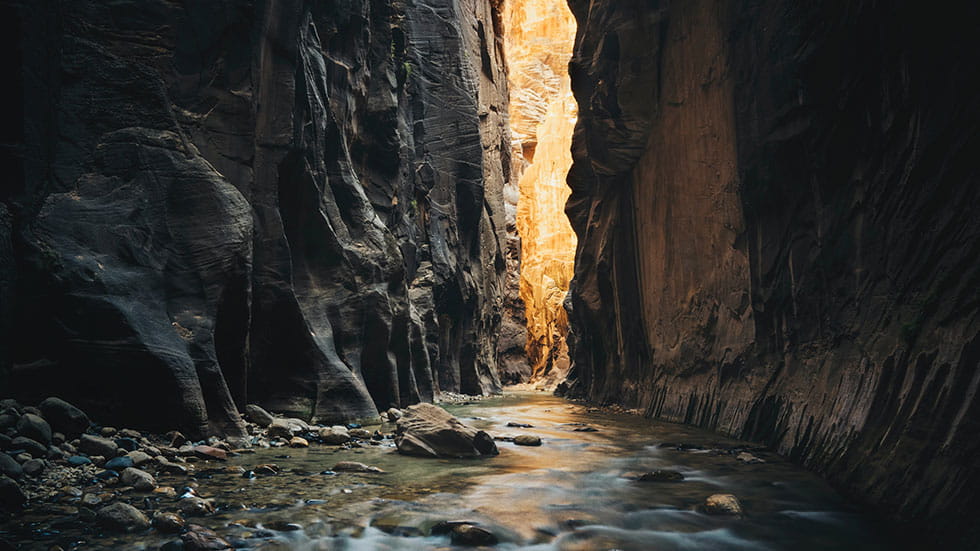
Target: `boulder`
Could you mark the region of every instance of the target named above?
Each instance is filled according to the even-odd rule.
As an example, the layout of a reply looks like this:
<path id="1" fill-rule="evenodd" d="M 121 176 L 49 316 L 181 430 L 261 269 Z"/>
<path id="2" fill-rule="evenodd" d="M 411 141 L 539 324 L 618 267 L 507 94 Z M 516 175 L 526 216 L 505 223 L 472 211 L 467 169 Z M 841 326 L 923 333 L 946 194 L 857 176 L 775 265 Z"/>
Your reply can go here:
<path id="1" fill-rule="evenodd" d="M 263 428 L 265 428 L 272 424 L 275 419 L 275 417 L 260 406 L 253 404 L 248 404 L 245 409 L 246 418 L 253 423 Z"/>
<path id="2" fill-rule="evenodd" d="M 125 532 L 130 532 L 146 530 L 150 527 L 149 521 L 143 513 L 131 505 L 121 502 L 117 502 L 99 509 L 96 513 L 96 521 L 105 528 L 116 531 Z"/>
<path id="3" fill-rule="evenodd" d="M 18 484 L 12 479 L 6 476 L 0 475 L 0 510 L 11 511 L 21 510 L 27 501 L 26 495 L 23 492 Z"/>
<path id="4" fill-rule="evenodd" d="M 117 456 L 118 446 L 112 440 L 98 436 L 83 434 L 80 438 L 78 446 L 79 449 L 90 456 L 101 456 L 109 458 Z"/>
<path id="5" fill-rule="evenodd" d="M 139 491 L 153 491 L 156 487 L 156 483 L 154 477 L 148 473 L 142 470 L 132 467 L 124 469 L 121 474 L 121 480 L 124 485 L 130 486 Z"/>
<path id="6" fill-rule="evenodd" d="M 16 425 L 16 429 L 19 435 L 39 442 L 45 446 L 50 445 L 52 437 L 52 430 L 50 425 L 42 417 L 29 413 L 20 417 Z"/>
<path id="7" fill-rule="evenodd" d="M 429 457 L 475 457 L 489 455 L 495 455 L 499 453 L 493 439 L 484 431 L 478 430 L 466 425 L 440 407 L 430 404 L 416 404 L 405 409 L 403 417 L 398 420 L 395 442 L 399 452 L 406 455 Z"/>
<path id="8" fill-rule="evenodd" d="M 703 505 L 704 512 L 711 515 L 724 515 L 737 516 L 742 515 L 744 511 L 740 502 L 736 496 L 732 494 L 715 494 L 708 497 L 705 501 Z"/>
<path id="9" fill-rule="evenodd" d="M 90 426 L 90 421 L 87 415 L 81 410 L 68 402 L 56 397 L 50 397 L 39 403 L 39 408 L 43 413 L 45 418 L 54 430 L 61 432 L 69 436 L 75 436 L 84 432 Z"/>

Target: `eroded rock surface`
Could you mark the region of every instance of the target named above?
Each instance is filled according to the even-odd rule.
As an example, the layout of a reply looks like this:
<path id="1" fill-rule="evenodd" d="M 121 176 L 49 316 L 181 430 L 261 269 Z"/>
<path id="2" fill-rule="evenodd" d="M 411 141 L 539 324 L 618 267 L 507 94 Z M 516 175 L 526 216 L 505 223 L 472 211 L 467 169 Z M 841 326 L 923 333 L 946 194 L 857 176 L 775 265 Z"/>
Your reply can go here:
<path id="1" fill-rule="evenodd" d="M 642 1 L 572 0 L 580 28 L 571 72 L 579 109 L 568 212 L 579 239 L 572 293 L 573 393 L 643 409 L 648 415 L 702 426 L 768 444 L 824 474 L 848 492 L 898 518 L 925 520 L 934 532 L 952 541 L 974 525 L 966 512 L 980 508 L 977 470 L 980 363 L 979 264 L 980 236 L 976 159 L 980 104 L 973 32 L 978 8 L 963 4 L 955 15 L 920 10 L 912 2 L 803 5 L 786 1 L 738 2 L 703 0 L 665 4 Z"/>
<path id="2" fill-rule="evenodd" d="M 243 432 L 239 411 L 252 401 L 278 413 L 329 423 L 377 418 L 377 411 L 431 399 L 441 391 L 481 394 L 499 389 L 496 364 L 506 228 L 502 189 L 509 170 L 506 79 L 499 40 L 498 3 L 487 0 L 403 2 L 224 1 L 189 3 L 126 1 L 23 4 L 20 9 L 25 80 L 24 185 L 14 208 L 0 207 L 1 379 L 30 402 L 56 392 L 96 417 L 153 429 L 180 427 L 190 434 Z"/>

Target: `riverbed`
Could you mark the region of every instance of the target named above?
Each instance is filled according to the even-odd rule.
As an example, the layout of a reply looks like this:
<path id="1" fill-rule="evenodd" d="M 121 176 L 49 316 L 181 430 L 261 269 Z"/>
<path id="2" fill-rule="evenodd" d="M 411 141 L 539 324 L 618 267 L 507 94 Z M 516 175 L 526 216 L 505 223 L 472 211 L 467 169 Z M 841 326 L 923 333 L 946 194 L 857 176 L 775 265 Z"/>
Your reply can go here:
<path id="1" fill-rule="evenodd" d="M 488 529 L 500 540 L 494 549 L 561 550 L 893 550 L 901 547 L 891 539 L 889 527 L 870 518 L 814 475 L 752 444 L 728 439 L 690 427 L 648 420 L 634 415 L 599 410 L 542 393 L 523 392 L 444 407 L 465 422 L 498 437 L 499 456 L 480 459 L 425 459 L 399 455 L 390 439 L 351 449 L 317 444 L 305 449 L 264 449 L 230 458 L 226 463 L 200 464 L 194 479 L 200 496 L 213 499 L 218 511 L 210 516 L 188 520 L 211 528 L 238 547 L 267 550 L 406 550 L 455 549 L 448 536 L 430 533 L 438 522 L 466 520 Z M 152 532 L 120 536 L 104 533 L 90 523 L 73 520 L 69 510 L 28 511 L 19 526 L 2 529 L 19 542 L 31 537 L 42 550 L 56 543 L 64 548 L 156 550 L 176 538 Z M 745 511 L 742 516 L 713 516 L 699 509 L 707 496 L 721 493 L 737 495 Z M 378 467 L 386 473 L 334 473 L 330 467 L 341 461 L 355 461 Z M 637 475 L 659 469 L 682 473 L 682 482 L 641 482 Z M 174 499 L 150 494 L 129 496 L 156 510 L 173 510 Z M 234 469 L 273 463 L 280 469 L 277 475 L 246 478 Z M 540 436 L 540 447 L 517 446 L 505 439 L 522 434 Z M 188 478 L 160 476 L 158 482 L 183 490 Z M 764 462 L 746 462 L 750 455 Z M 508 423 L 531 425 L 511 428 Z"/>

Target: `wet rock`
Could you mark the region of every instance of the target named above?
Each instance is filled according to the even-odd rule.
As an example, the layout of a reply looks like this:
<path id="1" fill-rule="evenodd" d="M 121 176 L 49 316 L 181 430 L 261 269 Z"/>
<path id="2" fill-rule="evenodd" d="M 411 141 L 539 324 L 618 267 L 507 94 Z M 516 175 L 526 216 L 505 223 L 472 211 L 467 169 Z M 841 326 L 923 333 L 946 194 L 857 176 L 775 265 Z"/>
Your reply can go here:
<path id="1" fill-rule="evenodd" d="M 743 510 L 742 505 L 736 496 L 732 494 L 715 494 L 708 497 L 703 504 L 703 509 L 707 514 L 716 515 L 743 515 Z"/>
<path id="2" fill-rule="evenodd" d="M 450 535 L 452 544 L 463 546 L 489 546 L 496 545 L 499 541 L 498 537 L 488 530 L 479 526 L 472 524 L 464 523 L 453 526 Z"/>
<path id="3" fill-rule="evenodd" d="M 540 437 L 532 435 L 519 435 L 514 438 L 514 442 L 516 445 L 527 446 L 542 446 L 542 441 Z"/>
<path id="4" fill-rule="evenodd" d="M 262 525 L 266 528 L 272 530 L 284 532 L 289 532 L 302 530 L 302 526 L 298 524 L 284 521 L 272 521 Z"/>
<path id="5" fill-rule="evenodd" d="M 192 447 L 193 454 L 200 458 L 205 459 L 224 461 L 227 460 L 228 455 L 226 450 L 215 447 L 203 445 Z"/>
<path id="6" fill-rule="evenodd" d="M 130 486 L 139 491 L 151 491 L 156 488 L 156 482 L 153 476 L 142 470 L 132 467 L 124 469 L 121 473 L 121 480 L 123 484 Z"/>
<path id="7" fill-rule="evenodd" d="M 179 514 L 171 512 L 157 512 L 153 515 L 151 523 L 154 529 L 162 533 L 173 534 L 180 533 L 183 529 L 185 525 L 185 520 Z"/>
<path id="8" fill-rule="evenodd" d="M 749 464 L 754 464 L 765 463 L 765 460 L 762 459 L 747 452 L 741 452 L 736 456 L 736 460 Z"/>
<path id="9" fill-rule="evenodd" d="M 27 501 L 27 498 L 20 486 L 11 478 L 4 475 L 0 475 L 0 509 L 7 511 L 17 511 L 23 508 Z"/>
<path id="10" fill-rule="evenodd" d="M 486 455 L 495 455 L 499 453 L 493 439 L 485 432 L 467 426 L 440 407 L 430 404 L 419 404 L 408 407 L 404 412 L 404 416 L 398 420 L 395 441 L 398 450 L 401 454 L 429 457 L 472 457 Z"/>
<path id="11" fill-rule="evenodd" d="M 146 516 L 140 511 L 131 505 L 121 502 L 117 502 L 104 507 L 100 509 L 96 512 L 96 521 L 102 526 L 113 531 L 128 532 L 141 531 L 149 528 L 150 524 Z"/>
<path id="12" fill-rule="evenodd" d="M 90 421 L 87 415 L 80 409 L 66 401 L 56 397 L 50 397 L 39 403 L 39 409 L 42 411 L 45 418 L 50 424 L 53 430 L 59 431 L 69 436 L 75 436 L 84 432 L 90 426 Z"/>
<path id="13" fill-rule="evenodd" d="M 51 443 L 52 430 L 49 424 L 42 417 L 29 413 L 20 417 L 16 425 L 16 429 L 19 435 L 39 442 L 46 447 Z"/>
<path id="14" fill-rule="evenodd" d="M 178 510 L 186 517 L 195 517 L 206 516 L 214 513 L 214 507 L 211 502 L 200 497 L 191 495 L 186 497 L 181 498 L 178 502 Z"/>
<path id="15" fill-rule="evenodd" d="M 371 473 L 384 473 L 383 469 L 357 462 L 349 461 L 343 461 L 336 464 L 332 469 L 334 472 L 348 472 Z"/>
<path id="16" fill-rule="evenodd" d="M 287 439 L 292 437 L 293 433 L 289 423 L 286 419 L 276 418 L 268 427 L 266 433 L 269 438 L 283 438 Z"/>
<path id="17" fill-rule="evenodd" d="M 305 439 L 296 435 L 295 437 L 291 438 L 289 442 L 289 446 L 293 448 L 309 448 L 309 442 Z"/>
<path id="18" fill-rule="evenodd" d="M 361 428 L 357 428 L 355 429 L 351 429 L 349 432 L 351 438 L 362 439 L 367 439 L 372 438 L 373 434 L 369 430 Z"/>
<path id="19" fill-rule="evenodd" d="M 508 427 L 517 428 L 533 428 L 533 425 L 524 423 L 510 422 L 508 422 L 506 426 Z"/>
<path id="20" fill-rule="evenodd" d="M 45 457 L 47 454 L 48 447 L 45 445 L 35 440 L 25 436 L 14 437 L 11 443 L 11 450 L 21 450 L 29 454 L 33 457 Z"/>
<path id="21" fill-rule="evenodd" d="M 171 486 L 162 486 L 153 490 L 153 493 L 161 496 L 168 497 L 172 498 L 178 496 L 175 488 Z"/>
<path id="22" fill-rule="evenodd" d="M 265 428 L 269 427 L 275 419 L 275 417 L 260 406 L 253 404 L 247 404 L 245 410 L 246 418 L 260 427 Z"/>
<path id="23" fill-rule="evenodd" d="M 20 463 L 19 463 L 6 453 L 0 453 L 0 473 L 14 479 L 19 479 L 23 474 L 23 469 Z"/>
<path id="24" fill-rule="evenodd" d="M 584 427 L 579 427 L 574 429 L 573 431 L 576 432 L 598 432 L 598 429 L 588 426 L 582 426 Z"/>
<path id="25" fill-rule="evenodd" d="M 319 435 L 322 441 L 328 444 L 336 445 L 343 444 L 351 440 L 351 436 L 346 427 L 338 426 L 331 427 L 326 427 L 320 430 Z"/>
<path id="26" fill-rule="evenodd" d="M 115 457 L 106 461 L 104 468 L 108 470 L 122 471 L 123 470 L 134 466 L 134 462 L 133 459 L 127 456 L 118 456 L 120 457 Z"/>
<path id="27" fill-rule="evenodd" d="M 46 468 L 46 462 L 42 459 L 31 459 L 22 464 L 23 472 L 29 476 L 36 477 L 42 473 Z"/>
<path id="28" fill-rule="evenodd" d="M 200 525 L 191 524 L 187 526 L 187 532 L 181 535 L 181 539 L 184 545 L 185 551 L 220 551 L 232 548 L 231 544 L 213 531 Z"/>
<path id="29" fill-rule="evenodd" d="M 278 466 L 274 464 L 261 464 L 256 466 L 253 470 L 255 474 L 260 475 L 264 475 L 269 476 L 278 474 L 280 470 Z"/>
<path id="30" fill-rule="evenodd" d="M 102 437 L 86 434 L 82 434 L 79 440 L 78 449 L 90 456 L 102 456 L 108 458 L 116 457 L 118 448 L 114 441 Z"/>
<path id="31" fill-rule="evenodd" d="M 637 478 L 638 481 L 645 482 L 675 482 L 684 480 L 683 474 L 679 472 L 670 470 L 656 470 L 641 474 Z"/>

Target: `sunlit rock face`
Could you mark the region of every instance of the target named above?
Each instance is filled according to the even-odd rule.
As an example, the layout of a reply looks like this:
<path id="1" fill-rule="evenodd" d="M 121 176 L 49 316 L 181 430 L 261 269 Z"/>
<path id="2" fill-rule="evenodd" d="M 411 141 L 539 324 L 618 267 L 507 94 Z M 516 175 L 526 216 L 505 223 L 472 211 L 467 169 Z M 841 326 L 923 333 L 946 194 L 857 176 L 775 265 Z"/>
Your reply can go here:
<path id="1" fill-rule="evenodd" d="M 532 382 L 548 387 L 562 381 L 569 365 L 566 339 L 568 320 L 563 304 L 573 273 L 576 238 L 563 211 L 569 192 L 565 179 L 572 160 L 570 151 L 577 110 L 566 68 L 573 49 L 576 23 L 565 3 L 542 0 L 517 0 L 505 4 L 505 18 L 507 22 L 506 42 L 511 90 L 510 119 L 512 135 L 512 176 L 519 181 L 519 199 L 517 209 L 517 227 L 522 244 L 520 294 L 526 306 L 527 326 L 527 354 L 533 369 Z"/>

